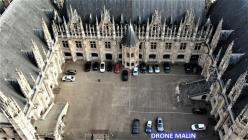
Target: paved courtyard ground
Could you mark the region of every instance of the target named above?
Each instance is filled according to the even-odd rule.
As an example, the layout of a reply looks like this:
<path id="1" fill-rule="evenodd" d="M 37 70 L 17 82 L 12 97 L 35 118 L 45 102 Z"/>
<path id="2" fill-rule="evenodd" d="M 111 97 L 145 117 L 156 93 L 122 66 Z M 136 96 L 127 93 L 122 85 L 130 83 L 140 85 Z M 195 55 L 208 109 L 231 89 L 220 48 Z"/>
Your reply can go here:
<path id="1" fill-rule="evenodd" d="M 153 120 L 153 129 L 155 132 L 155 120 L 157 116 L 161 116 L 164 119 L 165 131 L 174 132 L 190 132 L 191 124 L 198 123 L 205 123 L 207 126 L 207 131 L 201 132 L 197 132 L 197 136 L 199 140 L 215 140 L 218 138 L 213 135 L 213 127 L 207 124 L 207 116 L 197 115 L 191 113 L 192 106 L 203 106 L 206 104 L 196 103 L 188 104 L 188 105 L 177 103 L 175 93 L 176 85 L 181 82 L 200 79 L 200 76 L 194 75 L 188 75 L 184 73 L 183 66 L 173 66 L 171 74 L 165 74 L 162 72 L 159 74 L 142 74 L 137 77 L 130 76 L 128 82 L 121 81 L 120 74 L 116 74 L 112 72 L 108 72 L 102 73 L 94 71 L 88 72 L 83 72 L 83 65 L 81 62 L 73 63 L 70 62 L 65 64 L 65 69 L 75 69 L 78 71 L 75 82 L 61 82 L 59 87 L 60 91 L 56 96 L 56 102 L 63 101 L 69 101 L 69 106 L 68 113 L 65 120 L 66 125 L 65 129 L 64 138 L 66 140 L 85 140 L 92 130 L 108 130 L 112 134 L 111 139 L 118 140 L 146 140 L 150 139 L 150 136 L 144 133 L 144 127 L 147 120 Z M 140 119 L 141 123 L 141 133 L 137 135 L 131 135 L 131 123 L 134 118 Z"/>

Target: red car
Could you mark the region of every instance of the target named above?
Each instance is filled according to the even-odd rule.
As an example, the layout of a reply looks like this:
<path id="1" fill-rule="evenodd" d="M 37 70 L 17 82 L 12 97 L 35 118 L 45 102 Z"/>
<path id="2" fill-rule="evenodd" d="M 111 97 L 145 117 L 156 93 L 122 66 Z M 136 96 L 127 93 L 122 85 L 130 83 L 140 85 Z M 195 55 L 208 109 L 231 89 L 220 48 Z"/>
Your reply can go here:
<path id="1" fill-rule="evenodd" d="M 115 64 L 114 71 L 116 73 L 120 73 L 121 69 L 121 65 L 122 64 L 119 63 Z"/>

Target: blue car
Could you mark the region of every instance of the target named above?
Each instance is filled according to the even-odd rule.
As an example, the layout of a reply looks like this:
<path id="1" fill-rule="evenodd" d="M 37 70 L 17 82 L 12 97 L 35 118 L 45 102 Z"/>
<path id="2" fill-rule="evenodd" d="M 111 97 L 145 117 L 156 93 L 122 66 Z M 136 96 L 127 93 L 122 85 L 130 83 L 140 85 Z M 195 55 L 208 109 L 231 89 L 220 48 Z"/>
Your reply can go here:
<path id="1" fill-rule="evenodd" d="M 147 121 L 145 128 L 145 132 L 147 133 L 151 133 L 152 131 L 152 121 L 148 120 L 150 121 Z"/>

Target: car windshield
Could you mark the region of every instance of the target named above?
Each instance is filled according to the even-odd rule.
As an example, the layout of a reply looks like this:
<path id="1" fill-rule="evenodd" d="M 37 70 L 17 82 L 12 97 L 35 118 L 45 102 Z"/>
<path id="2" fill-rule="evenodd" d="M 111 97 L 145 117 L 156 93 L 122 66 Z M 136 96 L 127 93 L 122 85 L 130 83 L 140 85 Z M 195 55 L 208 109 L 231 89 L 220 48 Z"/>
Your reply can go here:
<path id="1" fill-rule="evenodd" d="M 197 124 L 196 123 L 195 128 L 199 129 L 199 125 Z"/>
<path id="2" fill-rule="evenodd" d="M 101 64 L 101 68 L 105 67 L 104 66 L 104 64 Z"/>

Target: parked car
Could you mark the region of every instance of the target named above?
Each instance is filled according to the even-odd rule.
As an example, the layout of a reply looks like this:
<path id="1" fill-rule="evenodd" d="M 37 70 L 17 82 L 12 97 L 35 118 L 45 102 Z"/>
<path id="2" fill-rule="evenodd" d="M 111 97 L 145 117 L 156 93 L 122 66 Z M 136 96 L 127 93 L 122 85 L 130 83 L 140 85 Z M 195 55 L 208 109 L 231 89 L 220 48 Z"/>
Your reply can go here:
<path id="1" fill-rule="evenodd" d="M 157 64 L 155 65 L 154 66 L 154 72 L 156 73 L 160 73 L 160 68 L 158 64 Z"/>
<path id="2" fill-rule="evenodd" d="M 164 71 L 165 73 L 169 73 L 171 71 L 171 67 L 170 63 L 166 62 L 163 64 Z"/>
<path id="3" fill-rule="evenodd" d="M 120 73 L 121 69 L 121 64 L 120 63 L 116 63 L 114 69 L 115 74 L 116 73 Z"/>
<path id="4" fill-rule="evenodd" d="M 154 72 L 153 69 L 152 65 L 149 65 L 147 66 L 148 70 L 149 73 L 153 73 Z"/>
<path id="5" fill-rule="evenodd" d="M 65 75 L 76 75 L 77 73 L 78 72 L 74 69 L 68 69 L 67 71 L 66 69 Z"/>
<path id="6" fill-rule="evenodd" d="M 193 72 L 193 65 L 189 63 L 185 63 L 184 65 L 185 73 L 190 74 L 194 73 Z"/>
<path id="7" fill-rule="evenodd" d="M 111 72 L 113 68 L 113 64 L 111 63 L 107 63 L 106 66 L 106 70 L 107 72 Z"/>
<path id="8" fill-rule="evenodd" d="M 152 121 L 150 120 L 148 121 L 147 122 L 145 128 L 145 132 L 147 133 L 151 133 L 152 131 Z"/>
<path id="9" fill-rule="evenodd" d="M 128 71 L 127 70 L 123 70 L 122 72 L 122 76 L 120 77 L 122 77 L 122 81 L 128 81 Z"/>
<path id="10" fill-rule="evenodd" d="M 75 81 L 75 75 L 65 75 L 62 77 L 62 81 L 68 82 L 72 82 Z"/>
<path id="11" fill-rule="evenodd" d="M 207 114 L 207 109 L 205 108 L 192 108 L 192 113 L 201 115 L 202 114 Z"/>
<path id="12" fill-rule="evenodd" d="M 101 73 L 105 72 L 105 62 L 101 62 L 100 65 L 100 72 L 103 72 Z"/>
<path id="13" fill-rule="evenodd" d="M 146 73 L 147 71 L 146 64 L 145 63 L 141 63 L 139 66 L 140 73 Z"/>
<path id="14" fill-rule="evenodd" d="M 189 74 L 199 74 L 202 70 L 202 69 L 198 64 L 190 63 L 186 63 L 185 65 L 184 63 L 185 72 Z"/>
<path id="15" fill-rule="evenodd" d="M 134 67 L 133 72 L 132 70 L 133 74 L 132 72 L 133 76 L 138 76 L 139 72 L 138 71 L 138 67 Z"/>
<path id="16" fill-rule="evenodd" d="M 157 117 L 157 131 L 160 132 L 164 131 L 163 121 L 161 117 Z"/>
<path id="17" fill-rule="evenodd" d="M 92 66 L 93 71 L 97 71 L 99 68 L 99 62 L 94 62 Z"/>
<path id="18" fill-rule="evenodd" d="M 91 62 L 86 62 L 85 65 L 84 70 L 85 72 L 89 72 L 91 68 Z"/>
<path id="19" fill-rule="evenodd" d="M 138 119 L 134 119 L 132 123 L 132 134 L 139 134 L 140 130 L 140 120 Z"/>
<path id="20" fill-rule="evenodd" d="M 191 129 L 194 131 L 201 131 L 206 130 L 206 125 L 204 124 L 192 124 Z"/>

